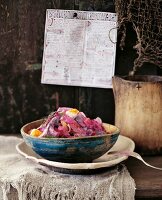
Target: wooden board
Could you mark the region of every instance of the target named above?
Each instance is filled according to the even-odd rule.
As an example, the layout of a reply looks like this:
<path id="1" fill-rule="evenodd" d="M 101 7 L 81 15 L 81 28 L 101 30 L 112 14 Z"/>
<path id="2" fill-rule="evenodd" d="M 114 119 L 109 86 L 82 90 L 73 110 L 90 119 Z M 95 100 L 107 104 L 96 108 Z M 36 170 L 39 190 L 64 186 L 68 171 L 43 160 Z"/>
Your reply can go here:
<path id="1" fill-rule="evenodd" d="M 162 171 L 150 168 L 146 166 L 141 162 L 140 161 L 133 158 L 129 158 L 126 162 L 126 164 L 131 175 L 134 179 L 136 184 L 136 198 L 143 199 L 156 199 L 154 200 L 162 199 Z M 146 161 L 151 164 L 158 167 L 162 167 L 162 156 L 153 156 L 149 157 L 143 157 L 145 161 Z"/>
<path id="2" fill-rule="evenodd" d="M 113 12 L 114 10 L 114 0 L 48 0 L 44 1 L 40 0 L 35 1 L 29 0 L 14 1 L 6 0 L 1 0 L 0 7 L 0 44 L 1 48 L 0 55 L 0 133 L 18 132 L 23 124 L 42 117 L 55 109 L 59 106 L 73 106 L 80 109 L 89 116 L 92 117 L 100 116 L 105 122 L 114 123 L 114 103 L 113 94 L 111 89 L 100 89 L 79 87 L 57 86 L 42 86 L 40 82 L 42 62 L 42 56 L 44 36 L 44 29 L 46 9 L 67 9 L 71 10 L 75 9 L 82 10 Z M 116 74 L 125 75 L 131 70 L 136 53 L 133 47 L 136 41 L 136 36 L 132 27 L 129 26 L 126 39 L 126 45 L 123 51 L 121 51 L 118 44 L 117 50 L 116 63 Z M 152 68 L 151 64 L 139 73 L 152 74 L 156 74 L 156 67 Z M 157 73 L 161 74 L 160 69 Z"/>

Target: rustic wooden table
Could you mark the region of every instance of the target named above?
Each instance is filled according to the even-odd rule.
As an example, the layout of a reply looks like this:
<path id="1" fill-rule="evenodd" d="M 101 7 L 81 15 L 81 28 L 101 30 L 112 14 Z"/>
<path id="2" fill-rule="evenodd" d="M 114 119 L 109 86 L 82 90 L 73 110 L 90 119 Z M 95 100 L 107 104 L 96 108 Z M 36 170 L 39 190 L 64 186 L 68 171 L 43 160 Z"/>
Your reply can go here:
<path id="1" fill-rule="evenodd" d="M 129 171 L 131 175 L 134 179 L 136 183 L 136 199 L 140 199 L 140 200 L 144 199 L 155 200 L 162 200 L 162 171 L 153 169 L 146 166 L 141 162 L 134 158 L 129 158 L 126 162 L 126 166 L 127 166 Z M 162 156 L 154 156 L 146 157 L 145 155 L 144 160 L 153 165 L 158 167 L 162 167 Z"/>

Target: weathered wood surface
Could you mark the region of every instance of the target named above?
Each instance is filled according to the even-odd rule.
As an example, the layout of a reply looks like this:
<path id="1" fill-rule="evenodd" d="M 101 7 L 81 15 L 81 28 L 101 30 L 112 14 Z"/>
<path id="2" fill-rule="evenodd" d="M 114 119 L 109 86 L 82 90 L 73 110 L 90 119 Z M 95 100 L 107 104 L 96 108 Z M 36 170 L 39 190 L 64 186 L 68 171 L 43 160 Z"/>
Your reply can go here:
<path id="1" fill-rule="evenodd" d="M 33 120 L 38 119 L 48 114 L 59 106 L 67 106 L 79 108 L 89 116 L 92 117 L 100 116 L 105 122 L 114 123 L 114 103 L 112 90 L 108 89 L 101 89 L 77 87 L 71 87 L 51 85 L 44 85 L 40 83 L 44 35 L 45 13 L 47 8 L 73 9 L 105 11 L 114 11 L 114 5 L 113 0 L 107 0 L 103 1 L 99 0 L 47 0 L 46 1 L 40 0 L 35 1 L 29 0 L 19 0 L 15 1 L 7 0 L 0 0 L 0 48 L 1 46 L 0 55 L 0 132 L 17 132 L 23 124 Z M 121 52 L 118 47 L 117 52 L 117 59 L 116 74 L 127 74 L 129 70 L 133 65 L 134 51 L 130 50 L 135 40 L 134 37 L 129 37 L 125 50 Z"/>
<path id="2" fill-rule="evenodd" d="M 136 185 L 136 199 L 141 199 L 158 200 L 162 199 L 162 171 L 156 170 L 148 167 L 138 160 L 134 158 L 129 158 L 126 162 L 126 166 L 127 166 L 131 176 L 134 178 Z M 145 161 L 146 161 L 151 164 L 158 167 L 162 167 L 162 157 L 160 156 L 153 156 L 151 157 L 143 157 Z"/>
<path id="3" fill-rule="evenodd" d="M 0 127 L 0 131 L 8 132 L 12 129 L 12 132 L 19 131 L 20 127 L 25 123 L 42 117 L 48 114 L 59 106 L 64 105 L 73 107 L 75 104 L 75 87 L 63 87 L 40 84 L 42 55 L 43 51 L 44 33 L 44 29 L 46 8 L 61 8 L 74 9 L 73 1 L 27 1 L 23 0 L 15 1 L 2 1 L 0 3 L 0 34 L 1 38 L 0 43 L 1 48 L 0 55 Z"/>

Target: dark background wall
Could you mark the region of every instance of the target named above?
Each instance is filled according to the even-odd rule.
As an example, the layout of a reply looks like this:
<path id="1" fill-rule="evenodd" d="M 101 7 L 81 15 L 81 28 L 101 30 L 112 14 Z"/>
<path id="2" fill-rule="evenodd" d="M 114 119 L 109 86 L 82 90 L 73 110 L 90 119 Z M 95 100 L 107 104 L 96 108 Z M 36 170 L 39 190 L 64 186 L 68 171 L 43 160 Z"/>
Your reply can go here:
<path id="1" fill-rule="evenodd" d="M 79 87 L 50 85 L 44 85 L 40 83 L 41 75 L 41 68 L 43 49 L 45 17 L 46 9 L 50 8 L 67 9 L 106 11 L 115 12 L 113 0 L 40 0 L 0 0 L 0 133 L 18 133 L 22 125 L 26 123 L 46 116 L 51 112 L 55 110 L 60 106 L 76 107 L 84 112 L 89 116 L 93 118 L 100 116 L 105 122 L 114 123 L 114 110 L 115 110 L 113 93 L 111 89 L 106 89 Z M 116 74 L 121 75 L 127 75 L 132 68 L 134 59 L 136 58 L 136 53 L 133 47 L 136 41 L 136 36 L 130 24 L 128 26 L 126 45 L 123 51 L 120 50 L 119 45 L 117 45 L 116 68 Z M 161 71 L 151 64 L 147 64 L 137 73 L 142 74 L 161 74 Z M 118 42 L 120 37 L 119 35 Z"/>

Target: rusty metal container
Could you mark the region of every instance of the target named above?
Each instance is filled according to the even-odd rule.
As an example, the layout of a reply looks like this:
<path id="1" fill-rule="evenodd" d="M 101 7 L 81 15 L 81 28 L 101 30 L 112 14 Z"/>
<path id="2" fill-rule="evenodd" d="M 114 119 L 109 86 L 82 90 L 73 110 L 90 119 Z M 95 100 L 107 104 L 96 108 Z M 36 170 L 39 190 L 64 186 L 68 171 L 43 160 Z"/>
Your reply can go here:
<path id="1" fill-rule="evenodd" d="M 134 140 L 136 146 L 136 150 L 144 155 L 158 154 L 162 154 L 162 76 L 138 75 L 137 76 L 129 77 L 130 76 L 120 77 L 114 76 L 112 82 L 113 80 L 113 89 L 115 101 L 115 125 L 120 128 L 121 134 L 129 137 Z"/>

